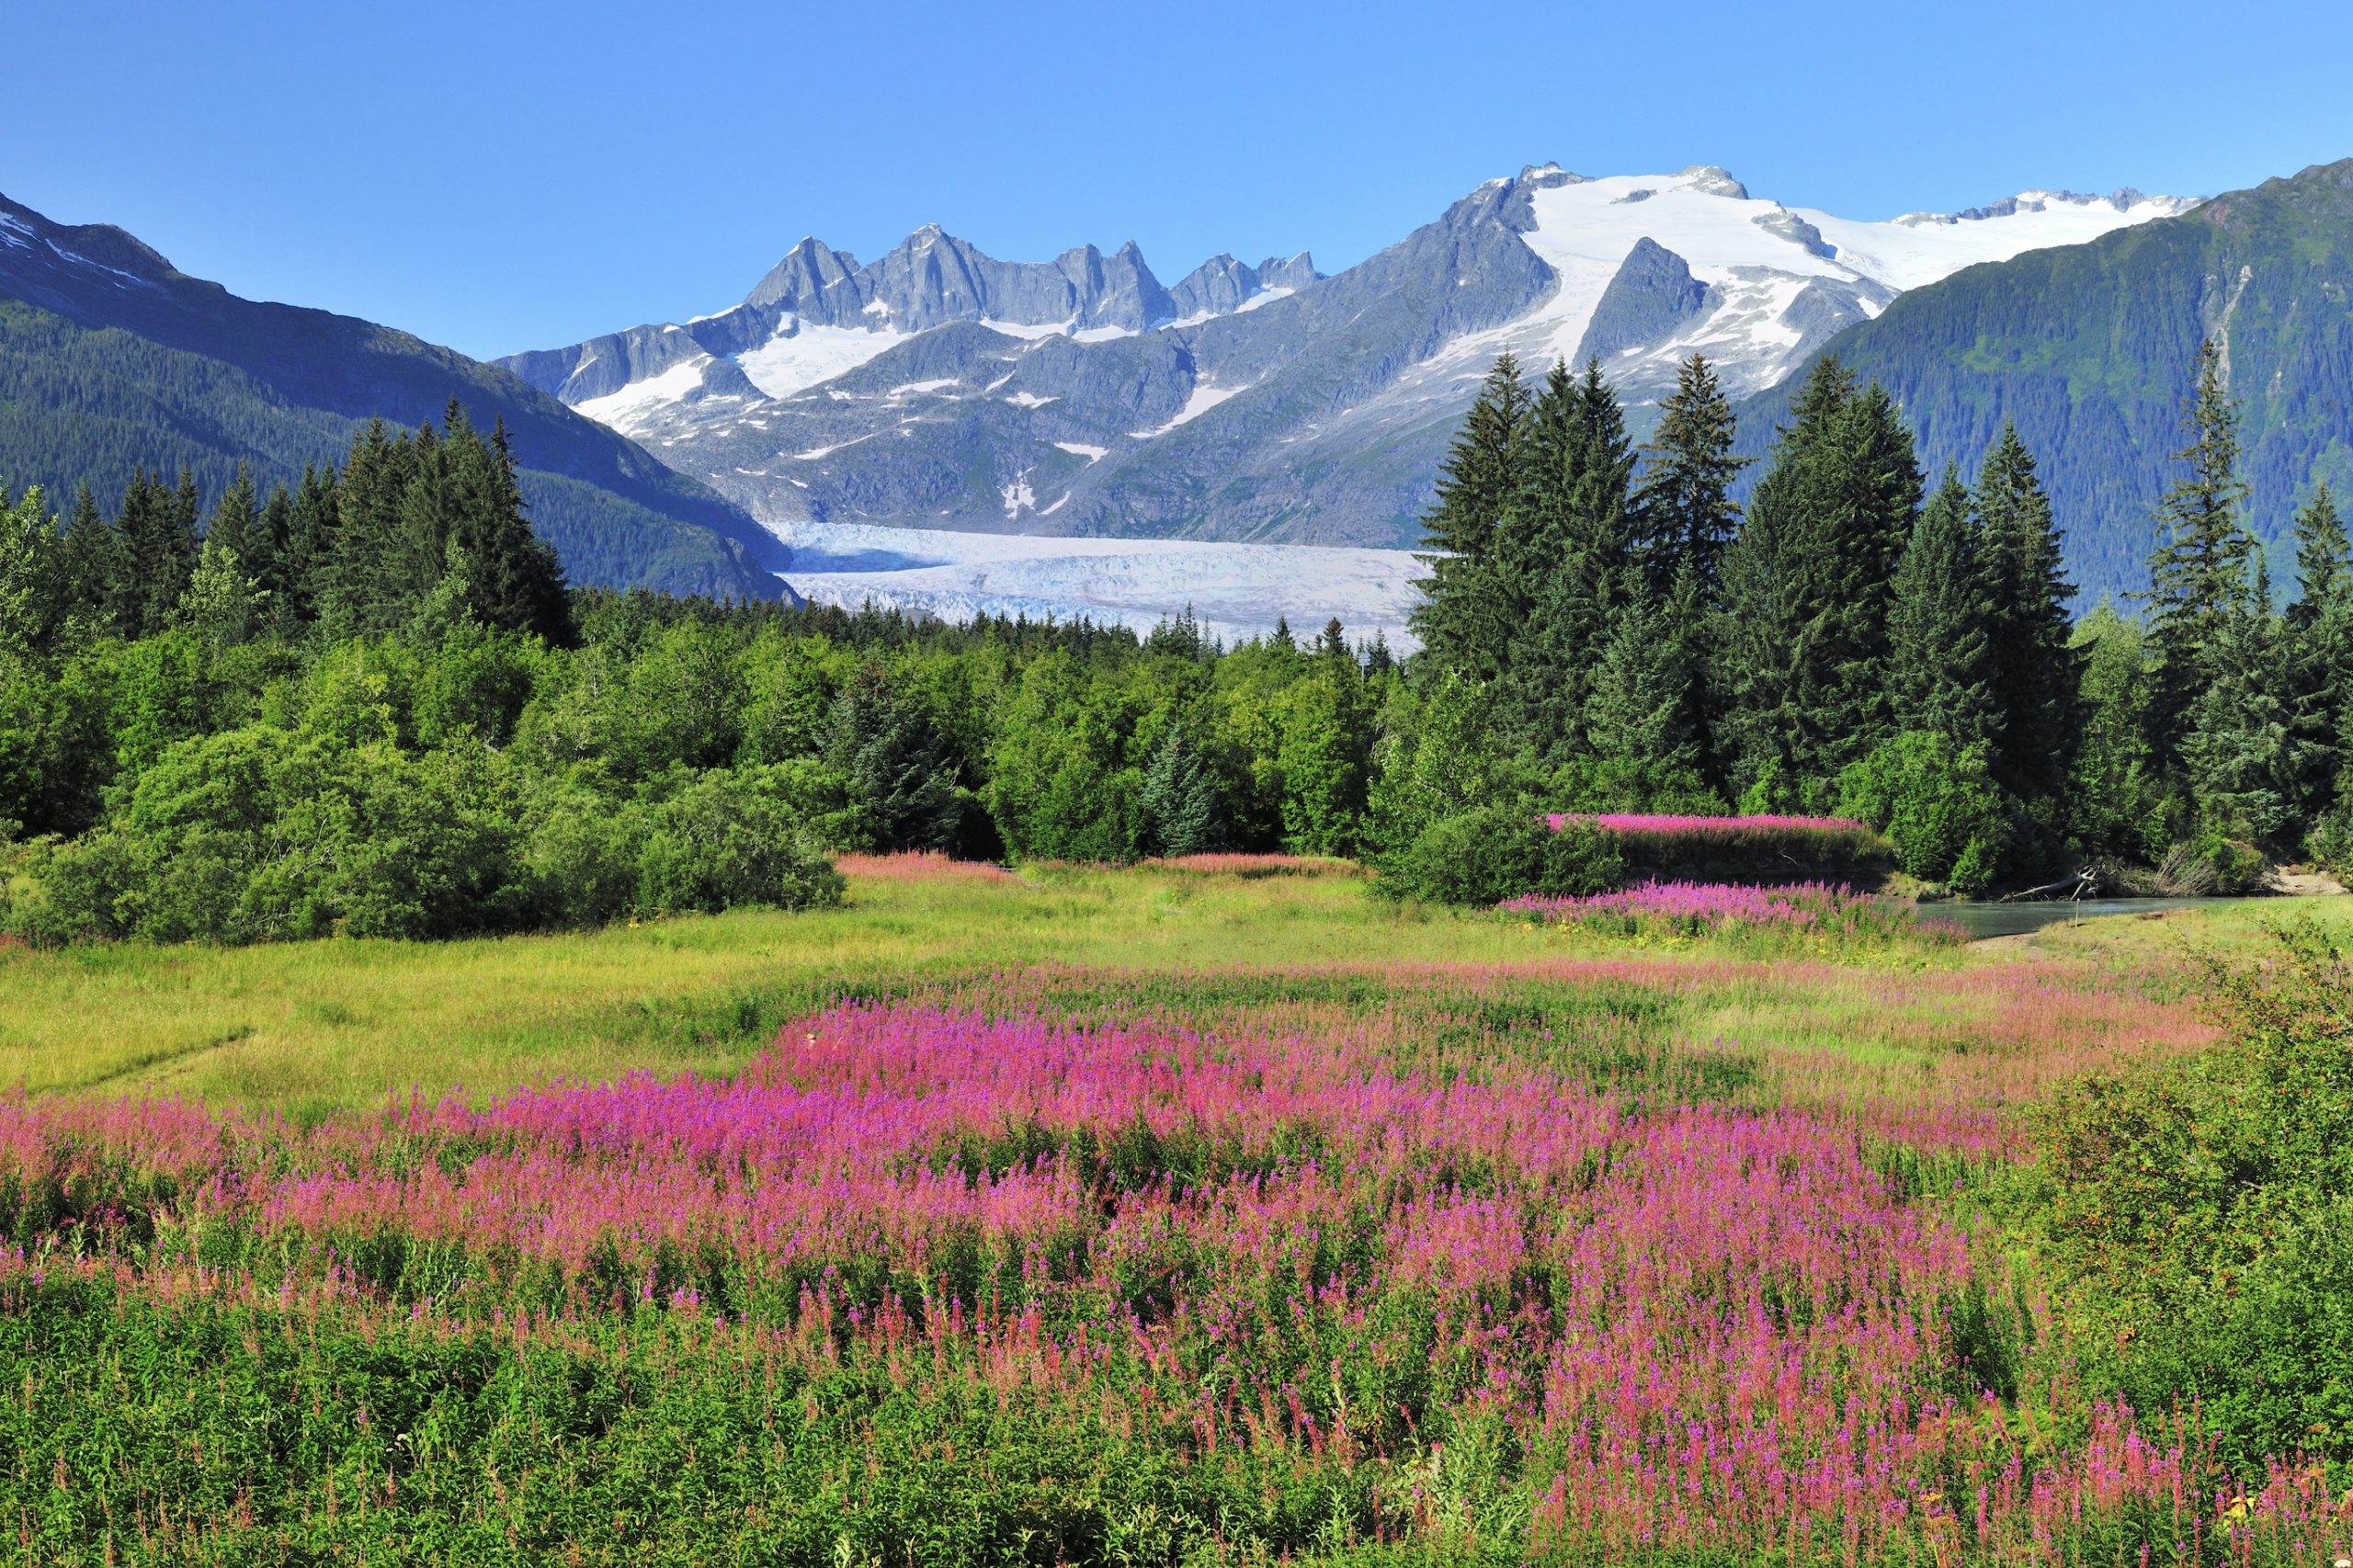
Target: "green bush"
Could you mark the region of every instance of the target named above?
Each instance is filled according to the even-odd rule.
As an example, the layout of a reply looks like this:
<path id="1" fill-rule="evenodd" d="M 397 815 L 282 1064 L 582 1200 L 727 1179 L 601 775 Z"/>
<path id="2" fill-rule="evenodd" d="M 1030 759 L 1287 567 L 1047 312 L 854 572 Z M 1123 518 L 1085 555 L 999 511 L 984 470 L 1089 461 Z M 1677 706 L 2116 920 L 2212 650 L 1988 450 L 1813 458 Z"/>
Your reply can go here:
<path id="1" fill-rule="evenodd" d="M 2049 1104 L 2039 1140 L 2051 1186 L 2050 1234 L 2096 1383 L 2149 1411 L 2196 1402 L 2234 1462 L 2255 1474 L 2265 1457 L 2302 1452 L 2353 1461 L 2353 987 L 2345 960 L 2308 918 L 2278 931 L 2279 957 L 2240 969 L 2208 957 L 2205 990 L 2224 1039 L 2201 1057 L 2090 1082 Z"/>
<path id="2" fill-rule="evenodd" d="M 716 912 L 737 904 L 758 904 L 798 909 L 839 903 L 845 882 L 785 806 L 754 784 L 728 771 L 705 774 L 649 812 L 645 839 L 639 853 L 638 903 L 649 913 Z"/>
<path id="3" fill-rule="evenodd" d="M 1613 889 L 1624 875 L 1624 864 L 1610 838 L 1588 824 L 1570 821 L 1555 833 L 1530 804 L 1486 806 L 1440 820 L 1424 830 L 1403 853 L 1385 861 L 1375 888 L 1391 896 L 1461 905 L 1491 905 L 1518 895 L 1582 896 Z"/>
<path id="4" fill-rule="evenodd" d="M 1983 744 L 1957 748 L 1947 737 L 1924 732 L 1905 732 L 1886 742 L 1844 771 L 1840 778 L 1841 810 L 1886 834 L 1896 845 L 1900 865 L 1907 874 L 1928 881 L 1944 882 L 1961 893 L 1975 894 L 1991 884 L 2009 834 L 2004 799 L 1990 777 L 1988 750 Z"/>

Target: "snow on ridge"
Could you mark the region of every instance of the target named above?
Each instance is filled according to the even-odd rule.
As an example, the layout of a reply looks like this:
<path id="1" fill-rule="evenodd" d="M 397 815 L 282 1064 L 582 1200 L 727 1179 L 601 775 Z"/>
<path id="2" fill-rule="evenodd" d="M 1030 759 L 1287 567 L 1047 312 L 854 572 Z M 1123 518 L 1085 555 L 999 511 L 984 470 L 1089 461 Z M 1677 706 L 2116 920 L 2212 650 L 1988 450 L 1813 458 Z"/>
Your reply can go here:
<path id="1" fill-rule="evenodd" d="M 642 428 L 658 408 L 682 401 L 703 384 L 705 369 L 712 363 L 711 356 L 701 353 L 659 374 L 632 382 L 613 392 L 574 403 L 574 411 L 624 434 Z"/>
<path id="2" fill-rule="evenodd" d="M 763 394 L 779 400 L 846 374 L 910 338 L 911 335 L 890 330 L 814 324 L 788 314 L 768 342 L 733 356 L 734 363 Z"/>
<path id="3" fill-rule="evenodd" d="M 1254 383 L 1230 387 L 1217 386 L 1199 381 L 1195 385 L 1184 407 L 1164 425 L 1150 430 L 1131 432 L 1131 437 L 1137 439 L 1151 439 L 1192 421 L 1241 392 L 1248 391 Z"/>

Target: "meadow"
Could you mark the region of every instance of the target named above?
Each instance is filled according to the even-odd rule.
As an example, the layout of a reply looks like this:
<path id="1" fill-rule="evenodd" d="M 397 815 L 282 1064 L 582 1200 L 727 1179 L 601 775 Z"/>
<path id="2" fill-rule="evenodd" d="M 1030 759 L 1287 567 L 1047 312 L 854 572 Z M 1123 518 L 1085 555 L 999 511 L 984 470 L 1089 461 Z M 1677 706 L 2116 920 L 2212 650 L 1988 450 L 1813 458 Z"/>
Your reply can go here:
<path id="1" fill-rule="evenodd" d="M 739 912 L 565 937 L 1 951 L 0 1197 L 0 1506 L 29 1561 L 1934 1562 L 2323 1562 L 2344 1545 L 2343 1475 L 2297 1455 L 2232 1464 L 2194 1404 L 2133 1410 L 2101 1383 L 2076 1301 L 2039 1231 L 2038 1112 L 2084 1078 L 2196 1060 L 2216 1040 L 2192 951 L 2251 960 L 2276 905 L 2109 921 L 1974 947 L 1895 921 L 1847 919 L 1824 889 L 1767 908 L 1669 891 L 1591 912 L 1438 913 L 1376 899 L 1348 866 L 1242 856 L 1128 869 L 992 868 L 847 857 L 847 906 L 792 915 Z"/>

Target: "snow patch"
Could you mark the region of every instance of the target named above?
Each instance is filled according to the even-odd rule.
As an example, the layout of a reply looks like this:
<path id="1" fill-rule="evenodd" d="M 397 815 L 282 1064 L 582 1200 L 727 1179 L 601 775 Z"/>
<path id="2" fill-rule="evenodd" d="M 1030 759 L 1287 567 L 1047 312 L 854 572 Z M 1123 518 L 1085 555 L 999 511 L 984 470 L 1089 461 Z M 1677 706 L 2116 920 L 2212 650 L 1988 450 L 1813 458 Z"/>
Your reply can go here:
<path id="1" fill-rule="evenodd" d="M 713 362 L 710 355 L 699 355 L 659 374 L 635 381 L 615 392 L 573 404 L 576 412 L 624 434 L 643 429 L 656 411 L 681 401 L 702 386 L 705 369 Z"/>
<path id="2" fill-rule="evenodd" d="M 1036 497 L 1029 480 L 1029 469 L 1025 468 L 1017 472 L 1013 481 L 999 488 L 1006 517 L 1009 520 L 1017 518 L 1023 510 L 1036 511 Z"/>
<path id="3" fill-rule="evenodd" d="M 1250 388 L 1254 383 L 1230 387 L 1216 386 L 1204 381 L 1197 381 L 1184 407 L 1165 424 L 1150 431 L 1131 432 L 1132 438 L 1150 439 L 1194 420 L 1219 405 Z"/>
<path id="4" fill-rule="evenodd" d="M 884 330 L 837 327 L 810 324 L 788 314 L 770 341 L 733 357 L 736 365 L 761 392 L 772 399 L 780 399 L 843 375 L 907 340 L 909 335 Z"/>
<path id="5" fill-rule="evenodd" d="M 1070 454 L 1086 458 L 1091 466 L 1108 454 L 1108 447 L 1094 446 L 1084 443 L 1057 441 L 1051 445 Z"/>

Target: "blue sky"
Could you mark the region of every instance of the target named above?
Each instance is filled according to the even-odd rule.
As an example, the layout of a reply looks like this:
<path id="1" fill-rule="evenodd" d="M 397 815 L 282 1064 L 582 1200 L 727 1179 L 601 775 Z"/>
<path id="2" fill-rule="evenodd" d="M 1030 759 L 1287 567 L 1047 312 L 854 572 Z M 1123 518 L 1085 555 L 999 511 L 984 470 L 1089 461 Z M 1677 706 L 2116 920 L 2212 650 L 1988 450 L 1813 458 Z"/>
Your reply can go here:
<path id="1" fill-rule="evenodd" d="M 483 356 L 723 308 L 804 232 L 870 258 L 928 221 L 1012 260 L 1134 238 L 1165 281 L 1222 249 L 1248 259 L 1308 247 L 1332 271 L 1401 236 L 1482 179 L 1550 158 L 1591 175 L 1724 164 L 1759 195 L 1863 218 L 1978 204 L 2030 185 L 2207 194 L 2353 153 L 2353 7 L 2339 4 L 2126 5 L 1265 5 L 817 6 L 710 1 L 380 5 L 0 0 L 0 190 L 63 222 L 115 222 L 235 292 L 358 313 Z"/>

